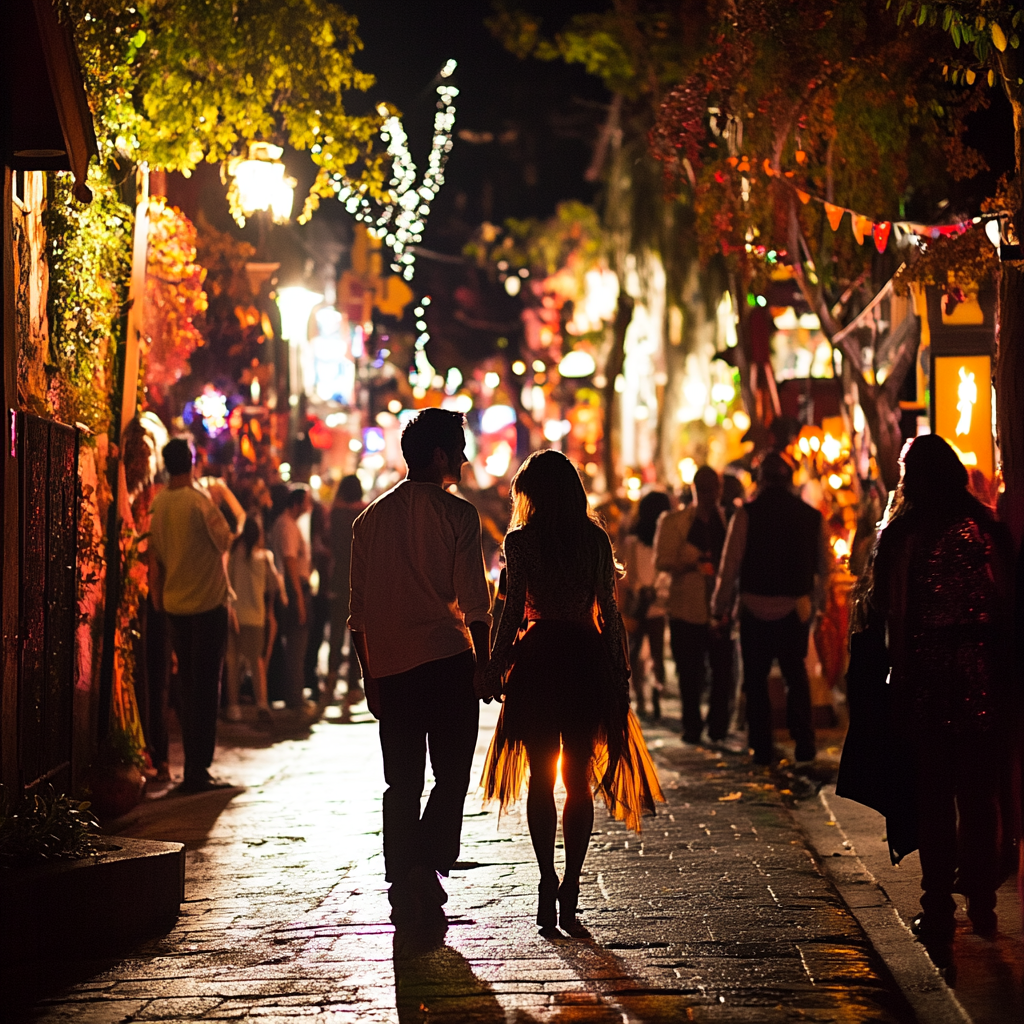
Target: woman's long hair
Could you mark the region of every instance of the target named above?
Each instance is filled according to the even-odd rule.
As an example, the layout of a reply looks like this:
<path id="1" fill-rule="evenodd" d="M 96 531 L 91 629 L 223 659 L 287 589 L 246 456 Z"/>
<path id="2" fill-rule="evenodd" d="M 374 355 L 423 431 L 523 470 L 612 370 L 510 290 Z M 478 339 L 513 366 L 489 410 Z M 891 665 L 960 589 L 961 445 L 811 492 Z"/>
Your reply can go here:
<path id="1" fill-rule="evenodd" d="M 510 529 L 529 528 L 534 534 L 546 558 L 559 568 L 587 572 L 595 567 L 597 529 L 604 531 L 600 521 L 590 507 L 581 479 L 573 464 L 560 452 L 553 450 L 542 450 L 533 453 L 524 461 L 512 480 L 511 491 L 513 504 Z"/>
<path id="2" fill-rule="evenodd" d="M 991 510 L 968 491 L 968 473 L 952 447 L 939 435 L 929 434 L 910 439 L 904 446 L 900 456 L 901 480 L 890 501 L 870 560 L 855 589 L 851 622 L 852 632 L 865 627 L 890 585 L 894 551 L 909 534 L 937 534 L 950 524 L 966 516 L 973 517 L 984 530 L 991 531 L 994 525 Z"/>
<path id="3" fill-rule="evenodd" d="M 242 531 L 232 544 L 232 550 L 237 549 L 240 545 L 244 545 L 246 558 L 251 559 L 253 549 L 257 544 L 262 542 L 262 529 L 259 514 L 253 510 L 247 517 Z"/>
<path id="4" fill-rule="evenodd" d="M 637 518 L 630 532 L 638 538 L 647 547 L 652 547 L 659 517 L 665 512 L 669 511 L 671 506 L 668 495 L 659 491 L 653 491 L 642 497 L 637 510 Z"/>

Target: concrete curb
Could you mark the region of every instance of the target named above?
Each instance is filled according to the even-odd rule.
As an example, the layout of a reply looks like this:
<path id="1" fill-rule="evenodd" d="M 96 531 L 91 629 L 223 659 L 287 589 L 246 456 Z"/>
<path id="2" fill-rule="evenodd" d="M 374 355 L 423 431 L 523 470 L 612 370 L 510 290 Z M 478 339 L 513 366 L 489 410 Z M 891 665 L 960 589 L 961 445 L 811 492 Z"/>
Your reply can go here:
<path id="1" fill-rule="evenodd" d="M 796 804 L 792 813 L 817 858 L 823 874 L 833 884 L 891 974 L 921 1024 L 972 1024 L 972 1019 L 949 988 L 921 945 L 916 940 L 873 875 L 861 861 L 833 813 L 824 792 Z"/>

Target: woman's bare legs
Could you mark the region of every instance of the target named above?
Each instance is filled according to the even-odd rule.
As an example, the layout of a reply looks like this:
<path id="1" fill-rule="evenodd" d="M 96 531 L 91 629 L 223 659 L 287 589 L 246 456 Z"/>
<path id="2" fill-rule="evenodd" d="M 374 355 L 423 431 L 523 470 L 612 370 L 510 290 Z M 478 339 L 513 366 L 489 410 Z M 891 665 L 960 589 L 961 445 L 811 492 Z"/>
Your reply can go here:
<path id="1" fill-rule="evenodd" d="M 530 774 L 527 803 L 527 819 L 532 843 L 540 870 L 542 880 L 557 879 L 554 864 L 554 852 L 557 824 L 557 816 L 554 793 L 559 747 L 559 739 L 557 735 L 552 739 L 547 739 L 527 746 Z"/>
<path id="2" fill-rule="evenodd" d="M 592 755 L 591 744 L 575 748 L 564 747 L 562 753 L 562 777 L 566 790 L 566 797 L 562 819 L 562 826 L 565 851 L 565 868 L 563 884 L 567 886 L 578 887 L 583 864 L 589 847 L 594 818 L 593 796 L 588 777 L 590 759 Z"/>

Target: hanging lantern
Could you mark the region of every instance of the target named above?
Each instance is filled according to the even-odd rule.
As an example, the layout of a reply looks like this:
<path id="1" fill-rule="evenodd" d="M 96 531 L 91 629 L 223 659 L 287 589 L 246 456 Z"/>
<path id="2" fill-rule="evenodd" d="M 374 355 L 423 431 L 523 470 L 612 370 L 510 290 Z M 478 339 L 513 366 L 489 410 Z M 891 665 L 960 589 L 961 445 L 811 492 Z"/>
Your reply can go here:
<path id="1" fill-rule="evenodd" d="M 244 226 L 246 218 L 259 211 L 269 211 L 275 223 L 286 223 L 291 215 L 296 180 L 285 175 L 285 165 L 280 160 L 284 149 L 267 143 L 251 143 L 247 159 L 235 158 L 228 163 L 227 172 L 232 179 L 228 197 L 233 217 L 240 226 Z"/>

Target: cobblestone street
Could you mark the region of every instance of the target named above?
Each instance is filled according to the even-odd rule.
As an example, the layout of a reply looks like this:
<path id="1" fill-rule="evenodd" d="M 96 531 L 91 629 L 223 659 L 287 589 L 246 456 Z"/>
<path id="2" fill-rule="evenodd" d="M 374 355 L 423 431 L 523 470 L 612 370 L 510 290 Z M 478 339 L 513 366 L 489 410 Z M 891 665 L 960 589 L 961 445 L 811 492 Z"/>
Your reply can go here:
<path id="1" fill-rule="evenodd" d="M 533 922 L 537 873 L 523 820 L 481 808 L 477 792 L 468 797 L 462 858 L 449 883 L 449 931 L 445 948 L 415 959 L 394 960 L 380 852 L 379 817 L 382 782 L 375 724 L 324 721 L 307 737 L 261 748 L 225 747 L 217 757 L 220 773 L 247 787 L 242 791 L 149 801 L 119 825 L 122 834 L 187 842 L 186 902 L 174 930 L 116 962 L 76 964 L 76 983 L 22 1011 L 22 1019 L 89 1024 L 158 1020 L 310 1018 L 343 1021 L 903 1021 L 913 1017 L 837 893 L 819 872 L 781 794 L 768 776 L 750 771 L 744 757 L 685 747 L 668 730 L 649 730 L 669 802 L 638 838 L 599 810 L 581 901 L 592 940 L 549 940 L 538 936 Z M 496 709 L 485 707 L 477 755 L 478 771 Z"/>

